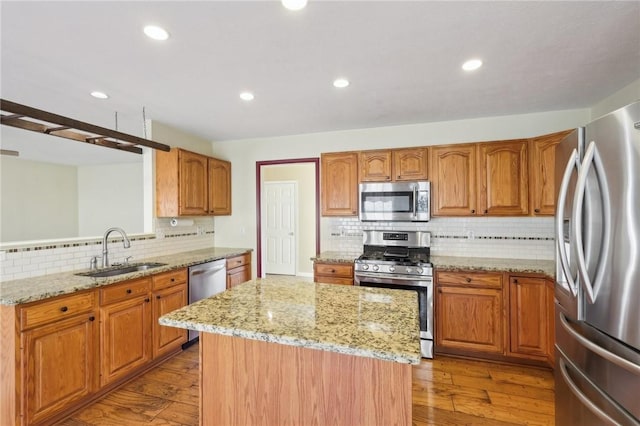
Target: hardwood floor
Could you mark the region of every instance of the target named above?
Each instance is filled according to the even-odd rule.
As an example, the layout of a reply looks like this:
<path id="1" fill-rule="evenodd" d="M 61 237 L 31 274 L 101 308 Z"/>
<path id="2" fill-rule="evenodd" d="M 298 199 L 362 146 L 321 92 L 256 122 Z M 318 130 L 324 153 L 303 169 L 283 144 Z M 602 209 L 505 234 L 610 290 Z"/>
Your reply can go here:
<path id="1" fill-rule="evenodd" d="M 547 370 L 476 361 L 469 361 L 440 356 L 431 361 L 424 360 L 413 369 L 413 426 L 433 425 L 438 426 L 480 425 L 502 426 L 525 425 L 554 425 L 554 384 L 552 372 Z M 182 425 L 189 426 L 198 425 L 198 346 L 194 345 L 182 353 L 75 414 L 57 425 L 72 426 L 158 425 L 175 426 Z"/>

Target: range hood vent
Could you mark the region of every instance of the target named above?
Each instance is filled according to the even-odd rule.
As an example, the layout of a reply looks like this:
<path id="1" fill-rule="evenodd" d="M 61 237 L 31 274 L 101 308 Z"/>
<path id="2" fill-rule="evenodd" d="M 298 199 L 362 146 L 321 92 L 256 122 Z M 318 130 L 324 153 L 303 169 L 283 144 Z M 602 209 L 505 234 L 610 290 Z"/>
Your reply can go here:
<path id="1" fill-rule="evenodd" d="M 1 124 L 32 131 L 82 142 L 135 153 L 142 154 L 141 146 L 147 147 L 163 151 L 170 151 L 170 146 L 128 134 L 94 125 L 2 99 L 0 99 L 0 109 L 2 113 L 0 117 Z"/>

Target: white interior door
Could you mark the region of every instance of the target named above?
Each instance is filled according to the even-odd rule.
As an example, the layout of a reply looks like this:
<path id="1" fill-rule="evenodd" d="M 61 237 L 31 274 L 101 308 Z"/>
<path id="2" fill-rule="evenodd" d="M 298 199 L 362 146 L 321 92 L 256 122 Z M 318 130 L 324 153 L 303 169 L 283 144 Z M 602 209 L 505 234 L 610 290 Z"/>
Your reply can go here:
<path id="1" fill-rule="evenodd" d="M 265 272 L 269 274 L 296 275 L 296 226 L 297 204 L 297 182 L 264 182 L 265 216 L 264 224 L 265 230 Z"/>

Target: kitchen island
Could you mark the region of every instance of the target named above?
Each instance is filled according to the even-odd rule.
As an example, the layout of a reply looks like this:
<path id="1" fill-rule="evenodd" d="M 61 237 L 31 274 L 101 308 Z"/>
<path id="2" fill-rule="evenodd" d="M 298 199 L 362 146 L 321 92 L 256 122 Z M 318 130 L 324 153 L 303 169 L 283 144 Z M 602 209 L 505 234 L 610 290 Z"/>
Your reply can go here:
<path id="1" fill-rule="evenodd" d="M 416 294 L 408 291 L 318 284 L 304 281 L 269 278 L 250 281 L 225 292 L 172 312 L 160 318 L 159 324 L 200 331 L 200 369 L 201 379 L 200 424 L 304 425 L 313 424 L 356 425 L 411 425 L 411 365 L 420 363 L 418 307 Z"/>

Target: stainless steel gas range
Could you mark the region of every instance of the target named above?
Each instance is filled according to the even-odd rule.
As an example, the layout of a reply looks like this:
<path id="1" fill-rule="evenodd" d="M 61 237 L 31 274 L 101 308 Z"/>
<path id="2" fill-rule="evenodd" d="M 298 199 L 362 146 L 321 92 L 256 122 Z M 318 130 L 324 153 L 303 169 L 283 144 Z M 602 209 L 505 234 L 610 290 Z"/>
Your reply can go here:
<path id="1" fill-rule="evenodd" d="M 364 241 L 363 254 L 355 260 L 354 277 L 355 285 L 417 291 L 420 320 L 420 335 L 422 356 L 426 358 L 433 358 L 433 336 L 434 332 L 433 297 L 433 267 L 429 260 L 430 250 L 430 233 L 419 231 L 386 231 L 366 230 L 364 234 Z"/>

